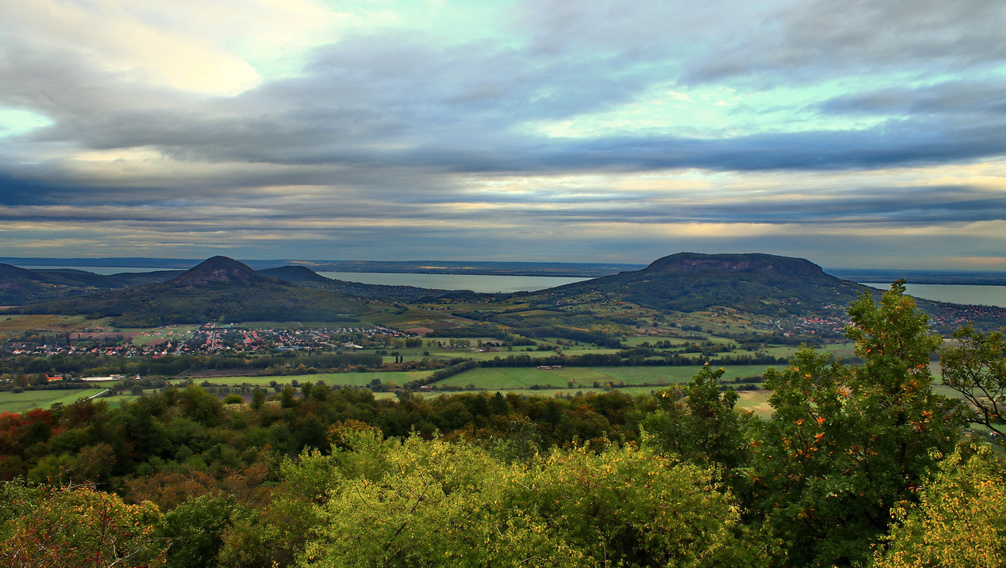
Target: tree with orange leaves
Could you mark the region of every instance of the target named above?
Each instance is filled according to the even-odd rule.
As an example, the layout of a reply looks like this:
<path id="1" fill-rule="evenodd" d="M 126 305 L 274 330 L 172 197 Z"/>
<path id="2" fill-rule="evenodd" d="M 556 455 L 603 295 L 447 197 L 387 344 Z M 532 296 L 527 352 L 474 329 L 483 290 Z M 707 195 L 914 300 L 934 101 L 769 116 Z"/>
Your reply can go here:
<path id="1" fill-rule="evenodd" d="M 150 503 L 135 505 L 126 504 L 117 495 L 95 490 L 91 486 L 60 487 L 27 485 L 14 481 L 0 483 L 0 564 L 14 568 L 94 568 L 155 566 L 164 565 L 164 553 L 170 543 L 154 534 L 160 515 L 157 507 Z"/>
<path id="2" fill-rule="evenodd" d="M 853 366 L 806 348 L 797 353 L 788 368 L 766 373 L 766 384 L 773 392 L 770 402 L 776 413 L 760 427 L 755 437 L 752 464 L 752 505 L 765 515 L 766 522 L 787 544 L 787 565 L 848 565 L 867 561 L 872 547 L 888 529 L 891 507 L 900 502 L 911 502 L 928 469 L 936 463 L 933 450 L 949 454 L 960 436 L 962 422 L 959 403 L 931 391 L 930 357 L 940 345 L 941 337 L 930 333 L 926 315 L 918 310 L 899 280 L 876 302 L 870 294 L 864 294 L 848 308 L 852 321 L 845 334 L 854 341 L 861 364 Z"/>

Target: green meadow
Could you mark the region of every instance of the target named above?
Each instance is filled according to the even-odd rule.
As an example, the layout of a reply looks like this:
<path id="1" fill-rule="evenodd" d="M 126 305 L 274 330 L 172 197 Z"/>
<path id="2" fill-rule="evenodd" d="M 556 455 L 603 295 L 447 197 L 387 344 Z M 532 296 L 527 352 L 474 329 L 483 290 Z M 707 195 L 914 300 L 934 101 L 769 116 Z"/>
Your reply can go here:
<path id="1" fill-rule="evenodd" d="M 596 381 L 600 387 L 608 383 L 630 385 L 667 385 L 689 381 L 703 367 L 699 366 L 643 366 L 639 367 L 569 367 L 552 370 L 533 368 L 481 368 L 473 369 L 435 383 L 436 387 L 455 387 L 464 388 L 471 385 L 480 390 L 510 390 L 530 388 L 582 388 L 593 387 Z M 723 377 L 725 381 L 746 377 L 762 375 L 769 366 L 762 365 L 738 366 L 727 367 Z"/>
<path id="2" fill-rule="evenodd" d="M 650 388 L 687 382 L 701 370 L 701 366 L 627 366 L 623 367 L 566 367 L 558 369 L 540 369 L 533 367 L 476 368 L 431 384 L 437 391 L 468 390 L 484 390 L 519 391 L 523 389 L 535 390 L 548 388 L 569 389 L 598 389 L 609 385 L 622 387 L 643 386 Z M 210 377 L 193 379 L 196 384 L 206 382 L 213 385 L 270 387 L 274 383 L 279 385 L 322 381 L 329 386 L 343 386 L 366 387 L 376 379 L 385 385 L 401 386 L 412 381 L 426 378 L 432 371 L 411 371 L 407 372 L 375 372 L 323 373 L 303 375 Z M 768 365 L 737 365 L 725 368 L 723 381 L 763 375 Z M 173 384 L 185 383 L 188 379 L 176 379 Z"/>
<path id="3" fill-rule="evenodd" d="M 106 389 L 100 388 L 92 388 L 76 390 L 31 390 L 18 393 L 6 391 L 0 393 L 0 412 L 7 412 L 18 413 L 37 408 L 48 408 L 55 403 L 70 404 L 82 398 L 98 394 Z"/>

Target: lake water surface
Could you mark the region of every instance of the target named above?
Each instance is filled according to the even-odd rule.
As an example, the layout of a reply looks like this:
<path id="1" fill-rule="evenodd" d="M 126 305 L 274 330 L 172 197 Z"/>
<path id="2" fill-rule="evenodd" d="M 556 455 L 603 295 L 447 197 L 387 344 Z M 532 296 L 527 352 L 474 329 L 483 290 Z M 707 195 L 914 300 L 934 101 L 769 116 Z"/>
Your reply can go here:
<path id="1" fill-rule="evenodd" d="M 923 284 L 906 284 L 906 292 L 914 297 L 937 301 L 965 304 L 984 305 L 1006 307 L 1006 286 L 972 285 L 945 285 Z M 891 283 L 861 283 L 864 285 L 888 291 Z"/>
<path id="2" fill-rule="evenodd" d="M 63 269 L 83 271 L 101 275 L 110 275 L 122 273 L 139 273 L 160 271 L 167 270 L 183 270 L 176 268 L 161 268 L 139 267 L 103 267 L 81 266 L 43 266 L 19 265 L 19 267 L 28 270 L 63 270 Z"/>
<path id="3" fill-rule="evenodd" d="M 520 276 L 431 274 L 393 273 L 321 272 L 317 272 L 322 276 L 333 279 L 370 284 L 410 286 L 431 289 L 454 290 L 469 290 L 482 293 L 509 293 L 523 291 L 536 291 L 582 281 L 587 278 Z"/>
<path id="4" fill-rule="evenodd" d="M 523 291 L 536 291 L 582 281 L 588 278 L 561 277 L 432 274 L 392 273 L 334 272 L 317 272 L 322 276 L 333 279 L 370 284 L 411 286 L 430 289 L 453 290 L 469 290 L 481 293 L 509 293 Z M 29 266 L 20 267 L 31 270 L 75 269 L 102 275 L 149 272 L 160 270 L 178 270 L 168 268 L 128 267 Z"/>

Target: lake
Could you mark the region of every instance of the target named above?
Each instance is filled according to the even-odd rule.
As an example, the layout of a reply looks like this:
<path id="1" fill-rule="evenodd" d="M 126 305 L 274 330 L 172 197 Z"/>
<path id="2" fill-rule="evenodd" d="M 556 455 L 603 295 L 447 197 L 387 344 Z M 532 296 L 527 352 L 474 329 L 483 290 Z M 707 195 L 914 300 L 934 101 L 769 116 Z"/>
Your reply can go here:
<path id="1" fill-rule="evenodd" d="M 453 290 L 469 290 L 481 293 L 509 293 L 523 291 L 536 291 L 586 280 L 589 278 L 561 277 L 430 274 L 398 273 L 326 272 L 317 272 L 322 276 L 333 279 L 370 284 L 411 286 L 430 289 Z M 86 271 L 102 275 L 110 275 L 120 273 L 136 273 L 175 269 L 140 268 L 134 267 L 23 266 L 21 268 L 32 270 L 72 269 Z"/>
<path id="2" fill-rule="evenodd" d="M 924 284 L 906 284 L 906 292 L 914 297 L 937 301 L 966 304 L 998 306 L 1006 308 L 1006 286 L 974 285 L 946 285 Z M 891 283 L 861 283 L 864 285 L 888 291 Z"/>
<path id="3" fill-rule="evenodd" d="M 317 272 L 322 276 L 333 279 L 370 284 L 411 286 L 420 288 L 450 290 L 469 290 L 481 293 L 509 293 L 523 291 L 535 291 L 587 280 L 587 278 L 525 276 L 426 274 L 400 273 Z"/>
<path id="4" fill-rule="evenodd" d="M 586 280 L 589 278 L 565 277 L 512 276 L 396 273 L 330 272 L 317 272 L 322 276 L 333 279 L 370 284 L 411 286 L 430 289 L 453 290 L 469 290 L 481 293 L 509 293 L 523 291 L 536 291 Z M 31 270 L 43 270 L 66 269 L 80 270 L 102 275 L 110 275 L 120 273 L 138 273 L 162 270 L 178 270 L 166 268 L 132 267 L 29 266 L 20 267 Z"/>
<path id="5" fill-rule="evenodd" d="M 88 272 L 105 276 L 122 273 L 140 273 L 169 270 L 182 270 L 184 269 L 172 268 L 129 267 L 104 267 L 82 266 L 43 266 L 19 265 L 19 267 L 28 270 L 75 270 Z"/>

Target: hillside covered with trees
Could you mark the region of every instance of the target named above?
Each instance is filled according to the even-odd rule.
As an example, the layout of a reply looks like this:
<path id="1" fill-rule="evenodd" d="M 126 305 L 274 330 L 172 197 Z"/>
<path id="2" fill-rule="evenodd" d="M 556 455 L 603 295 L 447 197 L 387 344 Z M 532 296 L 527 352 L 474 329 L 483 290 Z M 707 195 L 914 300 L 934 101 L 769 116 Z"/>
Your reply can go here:
<path id="1" fill-rule="evenodd" d="M 327 321 L 348 320 L 364 311 L 361 301 L 340 293 L 306 288 L 259 274 L 243 263 L 224 257 L 213 257 L 165 282 L 138 285 L 129 288 L 38 303 L 20 309 L 20 313 L 36 313 L 83 314 L 95 317 L 112 317 L 118 326 L 132 327 L 213 321 L 292 321 L 316 318 Z"/>

